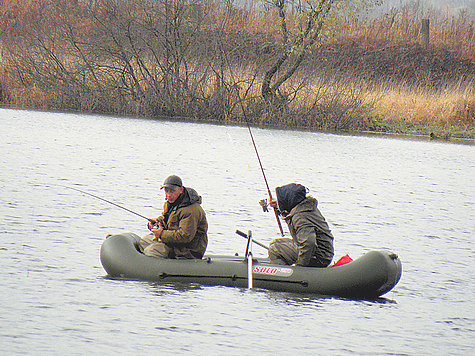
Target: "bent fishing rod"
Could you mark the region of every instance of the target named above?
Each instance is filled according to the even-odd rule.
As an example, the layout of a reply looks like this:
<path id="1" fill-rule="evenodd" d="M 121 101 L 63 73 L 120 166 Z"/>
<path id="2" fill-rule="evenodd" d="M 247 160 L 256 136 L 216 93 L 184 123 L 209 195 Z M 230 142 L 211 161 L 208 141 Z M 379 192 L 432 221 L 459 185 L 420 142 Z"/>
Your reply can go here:
<path id="1" fill-rule="evenodd" d="M 84 191 L 79 189 L 67 186 L 63 186 L 66 188 L 68 188 L 82 193 L 93 197 L 108 203 L 122 209 L 138 216 L 147 220 L 152 223 L 156 223 L 157 222 L 152 219 L 148 218 L 142 215 L 131 210 L 120 205 L 105 199 L 98 196 Z"/>
<path id="2" fill-rule="evenodd" d="M 267 180 L 261 161 L 252 133 L 250 126 L 248 122 L 245 113 L 244 115 L 247 125 L 252 142 L 255 150 L 260 167 L 266 186 L 269 198 L 270 203 L 273 199 Z M 282 226 L 279 217 L 279 215 L 276 208 L 273 208 L 277 222 L 281 235 L 284 236 L 284 234 Z M 244 113 L 244 108 L 242 108 L 242 109 Z"/>
<path id="3" fill-rule="evenodd" d="M 246 122 L 247 126 L 251 139 L 258 161 L 264 180 L 269 198 L 270 203 L 273 199 L 265 173 L 263 167 L 257 148 L 251 129 L 246 113 L 245 109 L 242 102 L 239 92 L 237 92 L 238 100 L 240 104 L 243 115 Z M 276 208 L 273 208 L 278 226 L 282 237 L 284 235 L 283 229 L 280 221 L 278 212 Z M 235 82 L 231 69 L 230 72 L 233 82 Z M 229 67 L 229 62 L 228 65 Z"/>

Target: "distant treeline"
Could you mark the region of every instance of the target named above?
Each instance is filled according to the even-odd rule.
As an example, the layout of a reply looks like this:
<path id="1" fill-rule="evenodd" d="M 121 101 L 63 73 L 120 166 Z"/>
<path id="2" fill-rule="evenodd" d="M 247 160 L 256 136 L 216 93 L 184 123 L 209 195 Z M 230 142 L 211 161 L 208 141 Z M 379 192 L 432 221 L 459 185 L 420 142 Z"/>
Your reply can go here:
<path id="1" fill-rule="evenodd" d="M 415 13 L 408 8 L 388 13 L 376 19 L 359 19 L 335 8 L 332 0 L 315 0 L 316 9 L 291 7 L 285 0 L 275 2 L 267 7 L 258 5 L 238 8 L 228 1 L 142 0 L 2 0 L 0 4 L 0 97 L 4 105 L 32 108 L 73 110 L 145 116 L 153 118 L 163 116 L 240 123 L 244 116 L 254 124 L 285 127 L 344 130 L 394 130 L 383 121 L 404 121 L 410 124 L 450 125 L 473 131 L 475 107 L 475 38 L 472 24 L 467 17 L 436 13 Z M 388 91 L 396 92 L 405 97 L 420 105 L 408 116 L 407 105 L 401 105 L 403 112 L 394 112 L 395 105 L 388 103 Z M 421 95 L 443 96 L 445 107 L 428 113 Z M 430 19 L 430 31 L 421 43 L 421 24 L 423 19 Z"/>

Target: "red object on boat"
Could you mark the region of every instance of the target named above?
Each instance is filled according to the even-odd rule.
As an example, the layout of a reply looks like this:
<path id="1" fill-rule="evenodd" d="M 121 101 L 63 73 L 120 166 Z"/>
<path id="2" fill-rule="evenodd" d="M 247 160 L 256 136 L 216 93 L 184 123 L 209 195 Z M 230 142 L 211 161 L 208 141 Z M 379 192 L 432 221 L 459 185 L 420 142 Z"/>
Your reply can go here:
<path id="1" fill-rule="evenodd" d="M 353 259 L 347 254 L 343 256 L 331 267 L 333 267 L 343 265 L 349 263 L 353 261 Z"/>

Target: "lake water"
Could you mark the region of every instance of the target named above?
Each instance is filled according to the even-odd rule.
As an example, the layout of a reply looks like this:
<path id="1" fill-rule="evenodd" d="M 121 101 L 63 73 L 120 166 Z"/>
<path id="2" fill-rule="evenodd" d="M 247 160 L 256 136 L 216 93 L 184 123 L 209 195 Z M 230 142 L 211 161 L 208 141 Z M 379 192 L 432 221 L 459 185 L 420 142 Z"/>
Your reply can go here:
<path id="1" fill-rule="evenodd" d="M 146 234 L 146 220 L 106 203 L 67 188 L 74 187 L 114 202 L 148 217 L 159 216 L 164 199 L 160 186 L 167 174 L 180 174 L 186 186 L 194 187 L 202 197 L 209 223 L 209 254 L 244 253 L 246 241 L 234 233 L 235 229 L 252 230 L 255 239 L 265 244 L 280 234 L 273 213 L 264 213 L 257 202 L 268 195 L 247 128 L 74 114 L 0 109 L 0 268 L 3 281 L 0 294 L 0 341 L 2 354 L 205 354 L 209 355 L 294 354 L 463 355 L 471 353 L 475 344 L 474 282 L 475 146 L 385 137 L 350 136 L 295 131 L 252 129 L 270 187 L 296 182 L 308 186 L 334 233 L 336 258 L 348 253 L 354 258 L 372 249 L 388 249 L 398 253 L 404 266 L 400 284 L 378 301 L 363 301 L 216 286 L 170 285 L 107 279 L 99 258 L 100 245 L 107 234 L 125 231 Z M 254 255 L 265 255 L 266 251 L 254 245 Z"/>

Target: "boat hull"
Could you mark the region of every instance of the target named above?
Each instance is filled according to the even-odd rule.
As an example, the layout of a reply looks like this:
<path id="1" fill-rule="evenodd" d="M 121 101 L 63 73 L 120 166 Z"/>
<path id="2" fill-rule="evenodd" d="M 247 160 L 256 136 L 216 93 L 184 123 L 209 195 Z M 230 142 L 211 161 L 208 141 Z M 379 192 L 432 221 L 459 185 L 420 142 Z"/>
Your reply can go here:
<path id="1" fill-rule="evenodd" d="M 341 266 L 322 268 L 296 267 L 271 264 L 267 258 L 253 258 L 252 275 L 253 287 L 287 292 L 336 296 L 352 298 L 376 298 L 390 291 L 397 283 L 401 277 L 402 269 L 401 263 L 396 254 L 382 251 L 370 251 L 352 262 Z M 100 256 L 102 265 L 110 277 L 166 283 L 180 282 L 185 283 L 197 283 L 205 285 L 221 285 L 237 287 L 248 287 L 248 261 L 242 257 L 236 256 L 207 255 L 200 259 L 181 260 L 171 259 L 160 259 L 147 256 L 137 251 L 137 245 L 140 240 L 138 235 L 131 233 L 123 233 L 109 236 L 101 246 Z"/>

